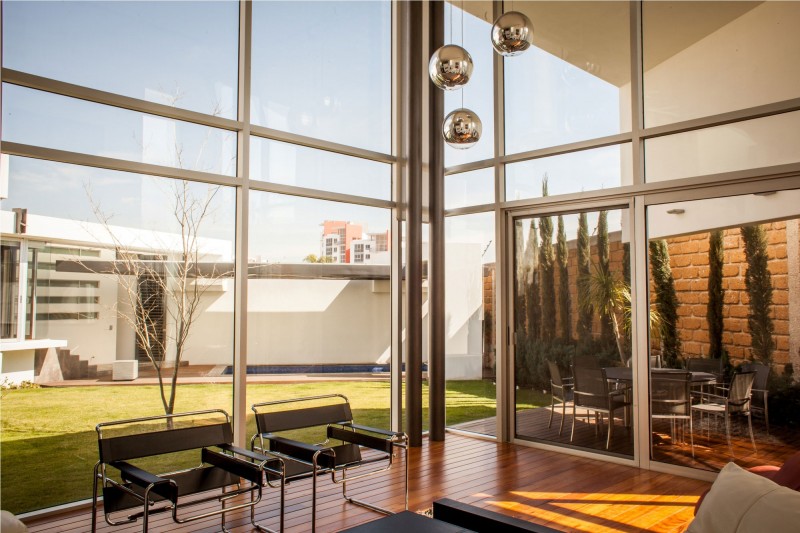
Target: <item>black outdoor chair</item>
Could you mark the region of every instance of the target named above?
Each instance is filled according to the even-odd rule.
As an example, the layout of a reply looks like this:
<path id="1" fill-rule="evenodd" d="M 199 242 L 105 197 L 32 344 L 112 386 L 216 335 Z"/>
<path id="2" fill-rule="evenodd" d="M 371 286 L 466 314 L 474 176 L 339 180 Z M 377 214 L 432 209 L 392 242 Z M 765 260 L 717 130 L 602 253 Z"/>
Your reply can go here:
<path id="1" fill-rule="evenodd" d="M 691 400 L 691 372 L 679 370 L 661 371 L 651 374 L 651 415 L 653 419 L 668 419 L 671 423 L 671 433 L 673 442 L 675 441 L 676 429 L 676 421 L 688 422 L 692 457 L 694 457 Z"/>
<path id="2" fill-rule="evenodd" d="M 225 513 L 241 509 L 252 508 L 261 501 L 263 480 L 266 473 L 278 474 L 276 460 L 233 446 L 233 434 L 228 414 L 221 409 L 155 416 L 102 423 L 97 425 L 99 459 L 94 468 L 94 486 L 92 502 L 92 532 L 97 531 L 98 487 L 102 489 L 104 518 L 112 526 L 131 524 L 142 518 L 142 532 L 148 532 L 150 514 L 171 511 L 173 521 L 181 524 L 221 514 L 222 528 L 225 532 Z M 151 473 L 143 463 L 157 456 L 159 463 L 169 462 L 168 473 Z M 221 508 L 209 512 L 206 507 L 192 515 L 181 512 L 187 507 L 218 501 Z M 226 507 L 228 501 L 241 494 L 250 494 L 250 501 Z M 177 452 L 189 452 L 191 466 L 186 468 L 186 455 L 172 456 Z"/>
<path id="3" fill-rule="evenodd" d="M 692 406 L 693 411 L 724 418 L 725 424 L 726 436 L 731 456 L 735 457 L 730 437 L 731 423 L 731 417 L 738 414 L 747 417 L 748 427 L 751 441 L 754 451 L 757 451 L 752 429 L 751 406 L 751 391 L 755 377 L 755 372 L 742 372 L 734 375 L 729 386 L 724 389 L 725 395 L 706 393 L 701 393 L 701 403 Z"/>
<path id="4" fill-rule="evenodd" d="M 606 449 L 610 447 L 614 423 L 614 414 L 619 410 L 624 410 L 632 405 L 628 394 L 630 389 L 626 388 L 610 389 L 608 380 L 604 369 L 586 368 L 576 366 L 573 370 L 574 385 L 573 394 L 574 395 L 572 428 L 570 442 L 573 441 L 575 430 L 576 408 L 587 409 L 587 423 L 589 412 L 594 412 L 596 419 L 598 414 L 601 422 L 603 414 L 609 416 Z"/>
<path id="5" fill-rule="evenodd" d="M 267 476 L 270 487 L 277 479 L 286 483 L 308 478 L 312 478 L 312 533 L 316 525 L 317 476 L 330 474 L 332 482 L 342 485 L 342 494 L 347 502 L 384 514 L 393 514 L 390 510 L 347 496 L 347 483 L 387 471 L 393 466 L 396 449 L 406 449 L 404 481 L 404 510 L 408 509 L 408 439 L 405 433 L 389 431 L 355 424 L 349 402 L 345 396 L 337 394 L 273 401 L 253 405 L 258 432 L 251 438 L 251 449 L 255 452 L 269 453 L 278 457 L 281 461 L 279 477 Z M 296 430 L 320 430 L 322 442 L 310 443 L 297 437 Z M 355 476 L 348 476 L 348 472 L 366 465 L 374 465 L 358 471 Z M 282 502 L 281 509 L 281 528 L 284 522 Z M 258 529 L 265 529 L 253 521 Z M 290 437 L 284 432 L 293 432 Z M 362 448 L 367 450 L 362 456 Z"/>
<path id="6" fill-rule="evenodd" d="M 565 416 L 566 416 L 566 404 L 573 400 L 572 388 L 573 388 L 572 378 L 562 378 L 558 366 L 552 361 L 548 361 L 551 389 L 551 401 L 550 416 L 548 424 L 549 429 L 552 424 L 556 401 L 560 402 L 562 409 L 562 415 L 559 430 L 559 436 L 562 434 Z"/>
<path id="7" fill-rule="evenodd" d="M 755 377 L 751 394 L 752 403 L 751 408 L 753 413 L 763 416 L 765 423 L 767 433 L 769 434 L 768 390 L 767 390 L 770 367 L 764 364 L 751 362 L 742 365 L 742 371 L 747 372 L 755 372 Z"/>

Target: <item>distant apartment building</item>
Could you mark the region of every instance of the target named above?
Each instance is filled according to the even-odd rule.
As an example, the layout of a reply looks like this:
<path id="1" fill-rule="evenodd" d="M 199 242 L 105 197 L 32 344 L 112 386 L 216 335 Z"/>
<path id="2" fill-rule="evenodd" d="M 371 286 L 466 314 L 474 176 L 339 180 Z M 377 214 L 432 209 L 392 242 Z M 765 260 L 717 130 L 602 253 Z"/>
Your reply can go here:
<path id="1" fill-rule="evenodd" d="M 326 221 L 322 224 L 323 228 L 320 249 L 320 257 L 325 258 L 334 263 L 359 264 L 388 263 L 389 241 L 389 230 L 364 234 L 362 225 L 344 221 Z M 381 258 L 380 262 L 375 260 Z"/>

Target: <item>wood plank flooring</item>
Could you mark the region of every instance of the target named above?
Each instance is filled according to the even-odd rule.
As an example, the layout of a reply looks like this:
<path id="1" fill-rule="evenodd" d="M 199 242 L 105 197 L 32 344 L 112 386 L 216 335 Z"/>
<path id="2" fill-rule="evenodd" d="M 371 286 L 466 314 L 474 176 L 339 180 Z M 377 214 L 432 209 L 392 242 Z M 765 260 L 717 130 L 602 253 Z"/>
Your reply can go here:
<path id="1" fill-rule="evenodd" d="M 430 508 L 433 500 L 446 497 L 566 531 L 619 532 L 651 531 L 664 533 L 682 531 L 693 516 L 692 509 L 698 497 L 709 485 L 705 482 L 541 450 L 447 434 L 445 442 L 424 442 L 423 446 L 410 450 L 409 510 L 420 511 Z M 338 486 L 333 486 L 328 478 L 320 478 L 316 529 L 321 532 L 332 532 L 382 517 L 376 513 L 344 502 Z M 351 495 L 400 511 L 403 505 L 402 461 L 387 475 L 374 477 L 354 484 L 349 491 Z M 286 532 L 310 531 L 310 480 L 287 486 Z M 84 509 L 27 522 L 31 532 L 57 532 L 82 533 L 90 530 L 90 509 Z M 170 517 L 162 514 L 153 516 L 150 527 L 152 532 L 215 532 L 220 530 L 219 517 L 211 518 L 180 526 L 173 523 Z M 277 491 L 271 491 L 257 509 L 257 519 L 270 527 L 277 528 Z M 227 522 L 230 530 L 237 533 L 253 531 L 246 513 L 232 513 Z M 111 527 L 101 520 L 98 531 L 128 533 L 141 530 L 141 524 Z M 87 471 L 87 483 L 91 476 Z"/>
<path id="2" fill-rule="evenodd" d="M 800 448 L 800 431 L 772 425 L 771 432 L 767 433 L 762 420 L 753 420 L 754 437 L 757 449 L 753 450 L 745 420 L 733 420 L 731 441 L 735 457 L 731 457 L 726 440 L 724 426 L 721 420 L 704 418 L 694 415 L 694 458 L 687 427 L 682 438 L 673 439 L 669 420 L 655 420 L 652 428 L 653 442 L 653 459 L 662 462 L 714 471 L 718 471 L 731 460 L 744 467 L 760 465 L 780 465 Z M 561 418 L 561 410 L 557 406 L 551 427 L 547 428 L 550 412 L 549 406 L 517 412 L 517 431 L 520 436 L 525 436 L 560 444 L 570 444 L 571 407 L 568 407 L 562 434 L 557 435 Z M 579 417 L 576 423 L 576 432 L 572 445 L 605 452 L 607 423 L 596 433 L 593 423 Z M 616 420 L 609 452 L 630 456 L 633 452 L 632 432 L 627 431 L 620 420 Z M 459 424 L 456 429 L 486 434 L 495 432 L 495 417 Z"/>

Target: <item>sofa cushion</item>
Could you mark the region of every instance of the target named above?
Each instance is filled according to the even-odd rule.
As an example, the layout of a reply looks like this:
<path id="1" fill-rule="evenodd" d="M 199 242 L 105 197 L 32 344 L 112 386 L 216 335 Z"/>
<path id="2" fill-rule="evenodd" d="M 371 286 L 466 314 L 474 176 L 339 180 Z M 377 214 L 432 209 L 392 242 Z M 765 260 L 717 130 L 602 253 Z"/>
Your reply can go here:
<path id="1" fill-rule="evenodd" d="M 800 492 L 800 451 L 789 458 L 777 472 L 769 478 L 776 483 Z"/>
<path id="2" fill-rule="evenodd" d="M 706 496 L 694 520 L 687 529 L 687 533 L 742 533 L 766 531 L 773 533 L 796 533 L 800 519 L 800 492 L 781 486 L 766 478 L 747 471 L 733 463 L 729 463 L 722 470 Z"/>

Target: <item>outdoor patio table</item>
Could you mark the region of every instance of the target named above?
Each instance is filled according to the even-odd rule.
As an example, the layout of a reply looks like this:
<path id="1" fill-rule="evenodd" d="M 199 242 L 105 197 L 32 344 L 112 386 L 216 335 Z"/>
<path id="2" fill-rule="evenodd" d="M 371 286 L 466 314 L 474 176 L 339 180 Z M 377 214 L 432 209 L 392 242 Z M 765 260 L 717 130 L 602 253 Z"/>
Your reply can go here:
<path id="1" fill-rule="evenodd" d="M 607 378 L 611 380 L 630 382 L 633 382 L 632 369 L 628 367 L 606 367 L 605 369 Z M 716 381 L 716 377 L 714 374 L 706 372 L 691 372 L 692 384 L 707 384 Z M 673 369 L 654 368 L 650 370 L 652 374 L 667 373 Z"/>
<path id="2" fill-rule="evenodd" d="M 604 367 L 607 378 L 610 380 L 633 383 L 632 368 L 626 367 Z M 713 373 L 695 371 L 697 372 L 691 372 L 692 385 L 704 385 L 716 383 L 716 377 Z M 664 374 L 675 369 L 653 368 L 649 371 L 654 374 Z M 628 425 L 630 418 L 630 407 L 625 409 L 625 424 Z"/>

